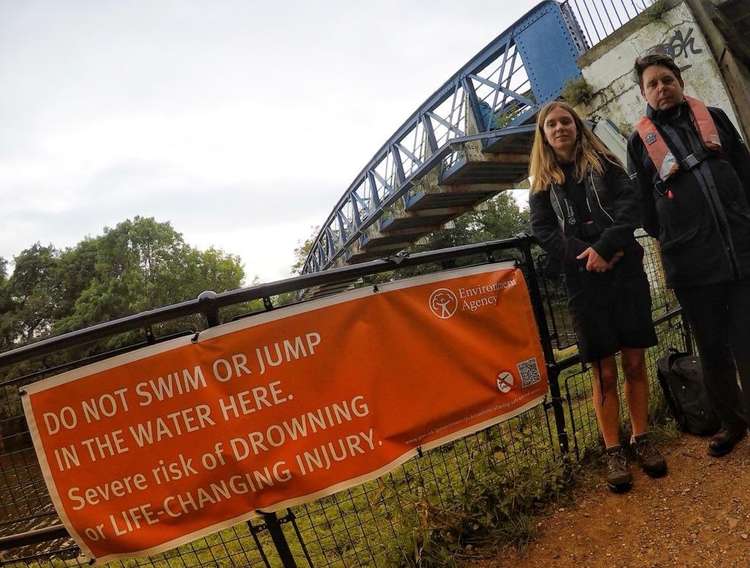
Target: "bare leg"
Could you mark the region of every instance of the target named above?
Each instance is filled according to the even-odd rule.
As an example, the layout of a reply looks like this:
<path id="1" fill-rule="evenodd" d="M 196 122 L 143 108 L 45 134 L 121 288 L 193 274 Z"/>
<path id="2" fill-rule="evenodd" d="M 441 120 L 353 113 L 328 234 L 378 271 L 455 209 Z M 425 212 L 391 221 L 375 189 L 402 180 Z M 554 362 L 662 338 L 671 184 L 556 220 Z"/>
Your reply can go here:
<path id="1" fill-rule="evenodd" d="M 633 435 L 637 436 L 648 431 L 648 410 L 649 388 L 645 362 L 645 350 L 640 348 L 622 348 L 622 361 L 624 373 L 626 378 L 625 387 L 625 393 L 629 408 Z"/>
<path id="2" fill-rule="evenodd" d="M 594 373 L 593 390 L 593 399 L 599 428 L 607 448 L 619 445 L 619 404 L 617 388 L 617 367 L 614 355 L 592 363 Z"/>

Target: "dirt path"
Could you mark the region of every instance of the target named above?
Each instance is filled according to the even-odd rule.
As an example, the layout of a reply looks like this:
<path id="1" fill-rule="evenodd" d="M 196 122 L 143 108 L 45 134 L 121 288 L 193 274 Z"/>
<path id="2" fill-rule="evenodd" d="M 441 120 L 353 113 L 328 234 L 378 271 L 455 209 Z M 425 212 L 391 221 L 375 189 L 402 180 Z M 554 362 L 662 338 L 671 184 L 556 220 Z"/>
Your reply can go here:
<path id="1" fill-rule="evenodd" d="M 625 567 L 750 567 L 750 442 L 746 439 L 730 455 L 717 459 L 706 455 L 706 439 L 683 436 L 661 448 L 667 457 L 670 470 L 667 477 L 653 481 L 634 467 L 634 487 L 628 494 L 616 495 L 606 491 L 599 472 L 588 473 L 575 490 L 571 506 L 559 506 L 549 515 L 539 519 L 535 540 L 523 552 L 505 551 L 496 560 L 477 563 L 476 568 L 494 568 L 505 566 L 520 568 L 563 566 L 620 568 Z"/>

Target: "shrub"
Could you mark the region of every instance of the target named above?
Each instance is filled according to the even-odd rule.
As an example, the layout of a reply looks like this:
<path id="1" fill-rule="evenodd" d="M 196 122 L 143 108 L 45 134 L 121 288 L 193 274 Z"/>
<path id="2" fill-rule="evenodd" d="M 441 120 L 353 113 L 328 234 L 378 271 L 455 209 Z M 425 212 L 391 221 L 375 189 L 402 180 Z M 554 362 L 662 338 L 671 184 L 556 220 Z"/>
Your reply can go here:
<path id="1" fill-rule="evenodd" d="M 576 106 L 580 104 L 588 105 L 593 100 L 594 94 L 593 89 L 583 76 L 575 79 L 573 79 L 567 82 L 562 92 L 562 98 L 572 106 Z"/>

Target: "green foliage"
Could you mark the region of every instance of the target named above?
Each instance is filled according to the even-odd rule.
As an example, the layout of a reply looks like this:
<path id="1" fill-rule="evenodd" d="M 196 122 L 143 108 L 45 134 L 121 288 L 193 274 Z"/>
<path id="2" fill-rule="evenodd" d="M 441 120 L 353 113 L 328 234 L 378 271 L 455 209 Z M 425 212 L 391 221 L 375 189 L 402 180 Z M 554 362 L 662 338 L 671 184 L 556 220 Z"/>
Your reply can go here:
<path id="1" fill-rule="evenodd" d="M 583 104 L 587 105 L 593 100 L 594 94 L 593 89 L 583 76 L 569 81 L 568 81 L 562 91 L 562 98 L 569 104 L 574 107 Z"/>
<path id="2" fill-rule="evenodd" d="M 528 209 L 520 209 L 512 196 L 509 192 L 503 192 L 484 203 L 477 209 L 454 220 L 449 228 L 443 228 L 430 234 L 410 247 L 409 252 L 419 252 L 513 237 L 519 233 L 529 230 L 530 221 Z M 399 269 L 399 276 L 402 277 L 429 272 L 433 270 L 428 264 L 406 269 Z M 461 260 L 465 263 L 473 263 L 473 259 L 468 257 Z"/>
<path id="3" fill-rule="evenodd" d="M 486 202 L 478 209 L 464 215 L 453 221 L 453 227 L 449 229 L 442 229 L 433 233 L 424 241 L 414 247 L 417 250 L 433 250 L 439 248 L 482 242 L 495 239 L 508 238 L 529 228 L 529 215 L 527 210 L 521 210 L 509 192 L 504 192 Z"/>
<path id="4" fill-rule="evenodd" d="M 643 12 L 643 16 L 650 22 L 656 22 L 663 21 L 665 15 L 670 9 L 665 0 L 657 0 Z"/>
<path id="5" fill-rule="evenodd" d="M 7 270 L 7 261 L 0 256 L 0 350 L 4 350 L 9 347 L 15 334 L 13 328 L 13 319 L 8 316 L 11 310 L 10 293 Z"/>
<path id="6" fill-rule="evenodd" d="M 51 245 L 35 244 L 15 257 L 13 273 L 8 279 L 5 260 L 0 265 L 0 305 L 3 309 L 0 321 L 0 341 L 4 347 L 21 344 L 50 335 L 74 330 L 162 306 L 194 298 L 203 290 L 223 291 L 240 287 L 244 274 L 239 258 L 211 248 L 202 252 L 186 244 L 182 236 L 168 222 L 160 223 L 151 218 L 136 217 L 105 229 L 103 235 L 85 239 L 74 247 L 60 251 Z"/>
<path id="7" fill-rule="evenodd" d="M 412 497 L 413 503 L 408 507 L 409 515 L 401 523 L 400 548 L 413 551 L 406 564 L 423 568 L 440 568 L 459 565 L 465 561 L 493 555 L 501 546 L 526 544 L 534 535 L 533 516 L 547 504 L 558 499 L 574 479 L 571 470 L 566 470 L 561 462 L 550 462 L 546 465 L 528 462 L 512 468 L 502 464 L 496 464 L 491 468 L 482 460 L 477 459 L 467 463 L 466 482 L 459 492 L 447 494 L 438 502 L 417 495 Z M 398 563 L 404 565 L 403 558 Z"/>
<path id="8" fill-rule="evenodd" d="M 11 314 L 6 312 L 4 316 L 8 319 L 10 338 L 18 337 L 23 341 L 29 341 L 37 337 L 47 334 L 50 330 L 56 314 L 56 299 L 59 294 L 59 286 L 56 278 L 57 270 L 58 251 L 51 245 L 43 246 L 37 243 L 14 258 L 15 264 L 14 271 L 7 284 L 7 299 Z"/>
<path id="9" fill-rule="evenodd" d="M 310 229 L 310 236 L 303 242 L 298 242 L 298 246 L 294 249 L 295 261 L 291 268 L 291 273 L 297 275 L 302 274 L 302 270 L 304 267 L 305 262 L 319 231 L 319 226 L 312 226 Z"/>

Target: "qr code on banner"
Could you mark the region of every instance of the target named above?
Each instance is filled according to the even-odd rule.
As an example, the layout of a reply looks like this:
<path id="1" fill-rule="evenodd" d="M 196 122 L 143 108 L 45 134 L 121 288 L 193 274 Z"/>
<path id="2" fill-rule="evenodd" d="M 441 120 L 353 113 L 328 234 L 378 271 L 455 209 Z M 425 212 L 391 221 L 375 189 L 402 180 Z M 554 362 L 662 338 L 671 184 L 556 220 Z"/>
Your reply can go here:
<path id="1" fill-rule="evenodd" d="M 541 377 L 536 358 L 534 357 L 518 363 L 517 366 L 521 380 L 522 388 L 526 388 L 540 381 Z"/>

